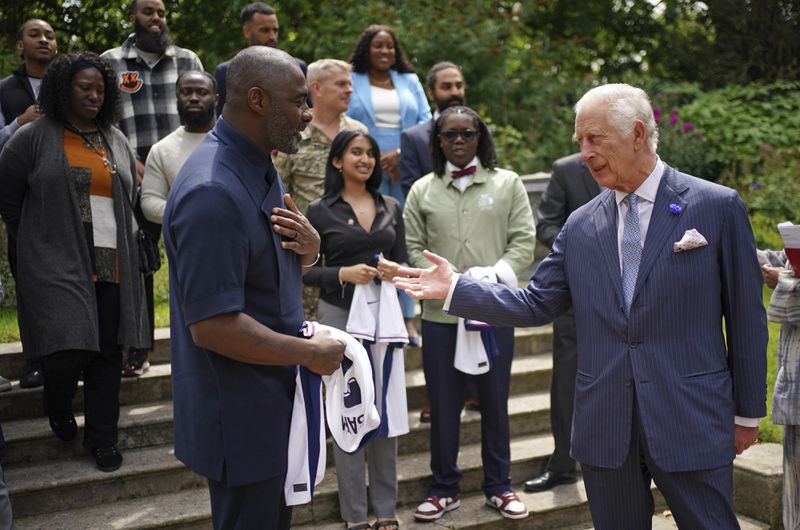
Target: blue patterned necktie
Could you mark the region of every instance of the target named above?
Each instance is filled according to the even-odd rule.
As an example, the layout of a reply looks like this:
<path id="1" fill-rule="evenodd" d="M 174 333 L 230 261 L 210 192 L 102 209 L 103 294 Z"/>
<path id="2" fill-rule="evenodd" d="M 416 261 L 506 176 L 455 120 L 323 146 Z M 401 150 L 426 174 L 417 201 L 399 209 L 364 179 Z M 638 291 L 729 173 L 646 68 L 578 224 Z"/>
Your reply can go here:
<path id="1" fill-rule="evenodd" d="M 638 196 L 632 193 L 625 198 L 628 203 L 628 210 L 626 215 L 622 238 L 622 281 L 626 313 L 629 313 L 636 284 L 642 253 L 640 224 L 639 219 L 637 202 Z"/>

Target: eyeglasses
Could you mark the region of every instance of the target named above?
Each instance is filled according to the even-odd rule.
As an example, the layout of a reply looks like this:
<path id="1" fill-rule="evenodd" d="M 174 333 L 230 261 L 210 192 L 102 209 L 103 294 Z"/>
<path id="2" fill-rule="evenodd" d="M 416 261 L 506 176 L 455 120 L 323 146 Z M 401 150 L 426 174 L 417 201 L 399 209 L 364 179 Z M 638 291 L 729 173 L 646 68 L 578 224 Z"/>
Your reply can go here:
<path id="1" fill-rule="evenodd" d="M 478 135 L 478 131 L 470 129 L 466 129 L 462 130 L 451 130 L 443 131 L 438 135 L 447 142 L 455 142 L 459 135 L 466 143 L 472 140 Z"/>

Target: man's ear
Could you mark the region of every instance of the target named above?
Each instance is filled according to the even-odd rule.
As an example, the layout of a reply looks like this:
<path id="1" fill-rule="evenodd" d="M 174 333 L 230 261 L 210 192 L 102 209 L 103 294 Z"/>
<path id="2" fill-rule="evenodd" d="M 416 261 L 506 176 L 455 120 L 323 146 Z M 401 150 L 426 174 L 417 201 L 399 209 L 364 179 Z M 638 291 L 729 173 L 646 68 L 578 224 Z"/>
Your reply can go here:
<path id="1" fill-rule="evenodd" d="M 247 96 L 248 106 L 255 112 L 261 116 L 267 115 L 270 105 L 270 96 L 260 87 L 251 87 L 248 92 Z"/>
<path id="2" fill-rule="evenodd" d="M 319 89 L 320 91 L 320 82 L 318 81 L 312 81 L 308 83 L 308 85 L 309 95 L 313 98 L 318 98 L 320 94 Z"/>
<path id="3" fill-rule="evenodd" d="M 645 136 L 645 127 L 644 123 L 640 120 L 636 120 L 634 124 L 633 130 L 634 144 L 634 150 L 638 151 L 644 147 L 646 141 Z"/>

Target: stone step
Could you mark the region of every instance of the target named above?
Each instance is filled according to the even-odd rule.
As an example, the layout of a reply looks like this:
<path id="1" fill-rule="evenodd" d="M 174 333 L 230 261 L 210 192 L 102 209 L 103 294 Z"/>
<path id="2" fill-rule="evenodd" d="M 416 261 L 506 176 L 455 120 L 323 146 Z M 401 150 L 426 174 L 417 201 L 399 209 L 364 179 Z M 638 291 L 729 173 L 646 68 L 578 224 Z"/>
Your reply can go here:
<path id="1" fill-rule="evenodd" d="M 120 393 L 120 406 L 155 402 L 160 400 L 171 399 L 171 387 L 170 374 L 171 368 L 169 364 L 152 365 L 149 371 L 137 378 L 123 378 Z M 21 389 L 15 381 L 11 391 L 0 394 L 0 415 L 4 422 L 27 418 L 44 417 L 42 388 Z M 76 413 L 83 410 L 83 394 L 82 383 L 80 383 L 73 405 L 73 409 Z"/>
<path id="2" fill-rule="evenodd" d="M 531 354 L 545 353 L 552 348 L 552 326 L 545 326 L 537 328 L 520 328 L 516 329 L 515 356 L 521 356 Z M 0 343 L 0 375 L 11 380 L 18 380 L 22 374 L 22 369 L 24 362 L 21 343 L 18 341 L 9 343 Z M 170 362 L 170 328 L 160 328 L 155 330 L 155 342 L 154 349 L 149 358 L 150 364 L 161 364 Z M 408 347 L 406 358 L 406 369 L 420 369 L 422 365 L 420 348 Z"/>
<path id="3" fill-rule="evenodd" d="M 3 471 L 8 485 L 15 517 L 20 517 L 110 503 L 122 500 L 174 492 L 190 488 L 206 487 L 206 480 L 189 470 L 174 457 L 172 446 L 162 445 L 154 447 L 135 449 L 124 452 L 123 466 L 116 472 L 106 473 L 96 470 L 93 458 L 86 451 L 81 457 L 12 467 Z"/>
<path id="4" fill-rule="evenodd" d="M 169 446 L 126 451 L 124 467 L 113 473 L 96 472 L 88 453 L 81 458 L 57 463 L 40 463 L 12 468 L 6 471 L 6 480 L 11 488 L 11 498 L 19 528 L 64 528 L 64 521 L 87 521 L 85 528 L 96 528 L 93 517 L 103 516 L 116 521 L 114 528 L 154 528 L 205 527 L 208 523 L 208 497 L 204 480 L 182 466 L 174 457 Z M 535 515 L 527 521 L 539 528 L 588 528 L 588 511 L 582 485 L 563 485 L 549 492 L 530 494 L 522 492 L 519 483 L 541 471 L 552 449 L 552 438 L 548 435 L 515 436 L 511 443 L 512 464 L 511 473 L 520 495 Z M 441 523 L 453 528 L 501 528 L 510 523 L 501 519 L 494 511 L 482 507 L 483 499 L 479 492 L 482 475 L 479 443 L 462 446 L 458 461 L 464 475 L 460 484 L 466 505 L 445 517 Z M 754 498 L 763 486 L 758 480 L 780 481 L 780 445 L 765 444 L 747 458 L 738 458 L 734 466 L 735 502 L 739 514 L 749 509 L 746 500 Z M 414 506 L 424 498 L 430 483 L 429 455 L 428 451 L 398 456 L 398 503 L 401 519 L 410 524 Z M 313 503 L 295 508 L 293 521 L 295 525 L 307 524 L 322 525 L 339 519 L 336 473 L 330 468 L 316 491 Z M 765 493 L 770 504 L 780 504 L 780 497 L 773 490 Z M 756 481 L 752 481 L 755 462 L 759 463 Z M 663 508 L 664 503 L 656 491 L 656 505 Z M 68 524 L 71 529 L 84 526 Z M 162 503 L 162 499 L 174 499 L 168 503 Z M 753 528 L 768 528 L 768 524 Z M 757 514 L 746 513 L 751 518 Z"/>
<path id="5" fill-rule="evenodd" d="M 49 427 L 46 417 L 34 418 L 4 422 L 3 426 L 7 447 L 2 466 L 6 470 L 15 466 L 65 458 L 79 458 L 87 453 L 82 444 L 84 420 L 83 414 L 75 414 L 79 430 L 75 440 L 66 443 L 56 438 Z M 121 450 L 159 445 L 171 445 L 173 441 L 173 409 L 171 399 L 160 402 L 121 406 L 118 426 L 119 438 L 119 446 Z"/>
<path id="6" fill-rule="evenodd" d="M 77 438 L 68 444 L 56 439 L 44 417 L 11 421 L 4 423 L 7 448 L 3 462 L 4 470 L 19 465 L 80 456 L 86 452 L 81 444 L 84 416 L 77 413 L 76 418 L 79 429 Z M 120 410 L 119 431 L 119 447 L 123 450 L 173 443 L 172 417 L 173 410 L 171 400 L 161 402 L 123 406 Z M 508 401 L 511 436 L 549 431 L 549 394 L 543 391 L 510 396 Z M 410 433 L 399 438 L 398 453 L 403 454 L 427 451 L 429 446 L 430 426 L 419 422 L 419 408 L 409 412 Z M 460 439 L 462 445 L 479 442 L 480 438 L 480 412 L 465 411 L 462 417 Z M 329 464 L 333 462 L 330 438 L 327 443 Z"/>
<path id="7" fill-rule="evenodd" d="M 124 501 L 87 508 L 15 519 L 15 527 L 19 530 L 58 530 L 67 527 L 73 530 L 93 530 L 99 528 L 112 528 L 121 530 L 168 529 L 186 528 L 201 529 L 211 529 L 208 491 L 203 488 Z M 457 529 L 477 528 L 560 529 L 570 520 L 580 520 L 584 524 L 572 525 L 573 530 L 592 529 L 582 484 L 559 486 L 550 492 L 535 494 L 519 493 L 531 513 L 527 520 L 513 522 L 504 520 L 494 511 L 485 506 L 482 493 L 462 497 L 462 507 L 448 514 L 436 523 L 416 523 L 413 519 L 414 505 L 398 511 L 403 529 L 420 530 L 443 527 Z M 653 530 L 671 530 L 677 528 L 672 518 L 660 511 L 653 518 Z M 296 526 L 297 530 L 341 530 L 342 522 L 314 523 Z M 742 530 L 769 530 L 769 525 L 740 515 L 739 520 Z"/>
<path id="8" fill-rule="evenodd" d="M 737 512 L 766 523 L 773 529 L 778 529 L 782 527 L 783 456 L 782 444 L 768 443 L 754 445 L 734 459 L 734 502 Z"/>
<path id="9" fill-rule="evenodd" d="M 120 393 L 120 406 L 150 403 L 160 400 L 171 399 L 170 364 L 156 364 L 138 378 L 123 378 Z M 549 388 L 552 363 L 551 354 L 539 354 L 533 355 L 525 354 L 515 359 L 512 365 L 511 394 L 537 391 Z M 22 389 L 16 383 L 11 391 L 0 394 L 0 413 L 5 421 L 43 417 L 42 388 Z M 422 368 L 406 371 L 407 396 L 409 408 L 422 408 L 425 401 L 425 381 Z M 83 393 L 81 382 L 72 408 L 76 413 L 83 410 Z M 526 341 L 524 335 L 520 342 Z"/>
<path id="10" fill-rule="evenodd" d="M 184 467 L 175 457 L 171 445 L 125 450 L 123 466 L 117 472 L 105 473 L 96 470 L 91 456 L 86 452 L 76 458 L 9 467 L 5 472 L 5 478 L 10 490 L 12 506 L 17 517 L 74 509 L 159 494 L 173 493 L 188 488 L 205 486 L 205 480 Z M 398 456 L 399 504 L 415 503 L 426 493 L 430 480 L 429 451 Z M 552 449 L 552 438 L 548 435 L 518 437 L 511 442 L 512 474 L 522 478 L 540 471 Z M 295 519 L 298 523 L 329 520 L 338 514 L 338 489 L 334 467 L 329 467 L 324 480 L 317 488 L 314 502 L 296 509 Z M 466 491 L 473 491 L 479 488 L 482 472 L 479 443 L 462 446 L 459 463 L 463 473 L 462 488 Z"/>
<path id="11" fill-rule="evenodd" d="M 519 482 L 540 472 L 543 468 L 553 449 L 552 437 L 547 434 L 519 436 L 511 440 L 511 475 L 513 480 Z M 398 456 L 397 466 L 398 472 L 398 505 L 403 506 L 417 503 L 424 498 L 430 486 L 430 454 L 427 450 L 423 452 Z M 317 523 L 339 519 L 338 495 L 338 487 L 335 473 L 329 470 L 322 481 L 316 488 L 313 502 L 307 505 L 295 507 L 293 518 L 293 524 Z M 483 476 L 480 443 L 462 445 L 459 453 L 458 464 L 462 472 L 461 489 L 465 492 L 479 491 Z"/>
<path id="12" fill-rule="evenodd" d="M 18 380 L 22 373 L 22 368 L 24 364 L 24 359 L 21 342 L 18 341 L 9 343 L 0 343 L 0 375 L 13 380 Z M 170 339 L 169 328 L 159 328 L 155 330 L 155 341 L 154 348 L 149 357 L 151 364 L 160 364 L 170 362 Z"/>
<path id="13" fill-rule="evenodd" d="M 116 530 L 182 529 L 211 530 L 211 514 L 208 490 L 204 488 L 196 488 L 174 493 L 162 494 L 110 503 L 90 507 L 18 518 L 14 521 L 16 530 L 62 530 L 66 528 L 73 530 L 96 530 L 102 528 L 112 528 Z"/>
<path id="14" fill-rule="evenodd" d="M 520 487 L 517 493 L 528 509 L 530 514 L 527 519 L 514 521 L 505 519 L 495 510 L 486 505 L 483 493 L 475 493 L 461 497 L 461 507 L 448 513 L 434 523 L 415 521 L 413 515 L 417 505 L 406 506 L 398 510 L 398 516 L 403 529 L 412 530 L 429 530 L 433 528 L 444 528 L 457 530 L 528 529 L 544 530 L 569 528 L 573 530 L 594 529 L 583 484 L 581 480 L 575 484 L 559 486 L 548 492 L 538 493 L 524 493 Z M 656 508 L 653 520 L 653 530 L 671 530 L 678 528 L 670 514 L 663 499 L 656 487 L 652 486 Z M 341 521 L 322 523 L 311 523 L 292 527 L 298 530 L 339 530 L 344 526 Z M 742 530 L 770 530 L 768 524 L 740 515 L 738 517 Z"/>

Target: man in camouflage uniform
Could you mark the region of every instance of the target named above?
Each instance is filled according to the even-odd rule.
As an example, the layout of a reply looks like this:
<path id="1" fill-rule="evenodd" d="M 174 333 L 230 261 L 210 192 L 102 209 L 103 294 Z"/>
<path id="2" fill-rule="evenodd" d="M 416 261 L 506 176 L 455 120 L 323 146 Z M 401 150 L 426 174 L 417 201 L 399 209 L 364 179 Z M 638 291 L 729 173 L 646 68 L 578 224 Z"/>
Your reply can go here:
<path id="1" fill-rule="evenodd" d="M 351 65 L 343 61 L 332 59 L 321 59 L 309 65 L 307 75 L 309 94 L 313 102 L 312 113 L 313 119 L 303 132 L 297 153 L 290 155 L 278 152 L 274 157 L 274 162 L 284 182 L 286 189 L 303 214 L 311 202 L 323 194 L 325 177 L 325 166 L 333 138 L 342 130 L 355 130 L 367 132 L 367 128 L 360 122 L 344 115 L 348 108 L 352 92 Z M 315 320 L 320 289 L 304 285 L 303 300 L 305 316 L 310 320 Z"/>

